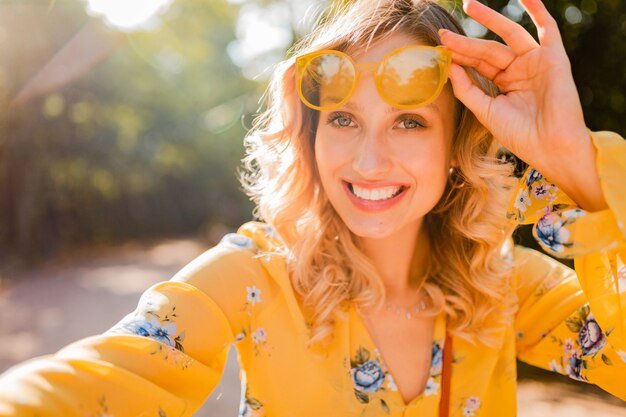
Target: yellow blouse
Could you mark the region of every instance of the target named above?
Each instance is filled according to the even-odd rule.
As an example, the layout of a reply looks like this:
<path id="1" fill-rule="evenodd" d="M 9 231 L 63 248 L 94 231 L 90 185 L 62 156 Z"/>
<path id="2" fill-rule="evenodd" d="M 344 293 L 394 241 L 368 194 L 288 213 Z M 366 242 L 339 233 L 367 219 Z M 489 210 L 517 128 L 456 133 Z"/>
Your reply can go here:
<path id="1" fill-rule="evenodd" d="M 172 280 L 154 285 L 143 294 L 136 310 L 105 334 L 81 340 L 50 356 L 38 358 L 13 368 L 0 377 L 0 416 L 102 416 L 191 416 L 202 404 L 221 378 L 230 344 L 236 344 L 245 392 L 239 415 L 276 417 L 339 416 L 437 416 L 440 393 L 442 348 L 446 324 L 443 315 L 436 320 L 430 375 L 425 392 L 406 405 L 354 307 L 338 322 L 333 343 L 325 357 L 306 350 L 307 327 L 289 281 L 279 243 L 271 228 L 260 223 L 248 223 L 183 269 Z M 626 279 L 626 141 L 614 133 L 592 133 L 602 187 L 610 209 L 589 214 L 573 206 L 572 201 L 532 168 L 524 174 L 506 215 L 519 223 L 534 223 L 534 236 L 549 252 L 562 257 L 574 257 L 576 273 L 552 259 L 533 250 L 517 247 L 513 251 L 519 306 L 514 326 L 502 333 L 499 349 L 471 344 L 462 339 L 454 338 L 450 416 L 514 416 L 516 412 L 516 356 L 525 362 L 595 384 L 626 401 L 626 342 L 624 314 Z"/>

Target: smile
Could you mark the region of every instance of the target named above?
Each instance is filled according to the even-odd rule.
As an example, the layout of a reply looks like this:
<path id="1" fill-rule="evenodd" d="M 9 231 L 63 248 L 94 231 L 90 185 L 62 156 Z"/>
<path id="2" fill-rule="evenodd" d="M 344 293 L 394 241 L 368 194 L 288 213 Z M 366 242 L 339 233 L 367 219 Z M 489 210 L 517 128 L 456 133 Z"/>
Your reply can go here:
<path id="1" fill-rule="evenodd" d="M 374 201 L 387 200 L 396 196 L 402 192 L 405 187 L 401 185 L 395 186 L 390 186 L 370 189 L 361 187 L 355 184 L 348 183 L 348 187 L 353 194 L 358 197 L 362 199 Z"/>
<path id="2" fill-rule="evenodd" d="M 364 211 L 371 212 L 376 212 L 388 209 L 399 203 L 406 194 L 409 187 L 401 184 L 386 184 L 377 186 L 358 184 L 344 180 L 342 183 L 350 201 L 358 208 Z"/>

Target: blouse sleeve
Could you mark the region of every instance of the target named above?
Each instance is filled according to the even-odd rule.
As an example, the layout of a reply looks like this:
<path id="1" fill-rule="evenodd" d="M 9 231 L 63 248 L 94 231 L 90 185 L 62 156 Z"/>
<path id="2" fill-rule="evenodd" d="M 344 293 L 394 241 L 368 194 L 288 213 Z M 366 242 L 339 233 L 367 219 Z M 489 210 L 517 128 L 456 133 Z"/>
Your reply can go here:
<path id="1" fill-rule="evenodd" d="M 575 272 L 552 258 L 530 249 L 516 248 L 514 254 L 519 306 L 515 321 L 518 357 L 524 362 L 595 384 L 626 401 L 626 385 L 621 382 L 626 374 L 626 343 L 624 307 L 626 302 L 626 142 L 618 135 L 608 132 L 591 133 L 597 153 L 597 164 L 602 190 L 609 206 L 606 210 L 590 213 L 583 211 L 552 183 L 533 168 L 529 168 L 521 179 L 509 208 L 508 217 L 522 224 L 533 224 L 533 235 L 545 251 L 555 257 L 574 259 Z"/>
<path id="2" fill-rule="evenodd" d="M 240 238 L 218 244 L 193 262 L 171 281 L 155 284 L 143 294 L 136 309 L 104 334 L 84 339 L 70 345 L 53 355 L 37 358 L 12 368 L 0 377 L 0 416 L 87 416 L 91 417 L 126 416 L 192 416 L 210 394 L 221 378 L 230 345 L 234 340 L 233 329 L 241 325 L 240 303 L 236 306 L 235 301 L 245 301 L 245 290 L 238 287 L 242 274 L 249 279 L 260 273 L 252 251 L 242 246 Z"/>

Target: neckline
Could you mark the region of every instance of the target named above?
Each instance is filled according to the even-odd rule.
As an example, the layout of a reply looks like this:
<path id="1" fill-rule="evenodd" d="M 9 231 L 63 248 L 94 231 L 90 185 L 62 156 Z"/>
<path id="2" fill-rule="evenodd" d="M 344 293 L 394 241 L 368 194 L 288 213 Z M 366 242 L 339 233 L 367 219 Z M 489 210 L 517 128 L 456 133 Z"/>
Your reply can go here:
<path id="1" fill-rule="evenodd" d="M 386 363 L 381 350 L 368 330 L 363 320 L 352 303 L 349 308 L 351 317 L 359 328 L 365 338 L 365 344 L 372 348 L 384 371 L 392 378 L 395 384 L 396 379 Z M 438 343 L 442 353 L 445 342 L 445 331 L 446 325 L 444 313 L 440 313 L 435 319 L 433 330 L 433 339 L 432 344 Z M 404 409 L 416 406 L 424 399 L 427 387 L 426 385 L 423 391 L 406 403 L 399 389 L 393 390 L 389 390 L 391 395 L 397 404 L 401 405 Z M 433 374 L 433 356 L 431 352 L 428 373 L 428 379 L 435 378 L 437 374 Z M 441 389 L 438 389 L 434 397 L 438 402 L 441 395 Z M 348 342 L 349 350 L 354 350 L 352 345 Z"/>

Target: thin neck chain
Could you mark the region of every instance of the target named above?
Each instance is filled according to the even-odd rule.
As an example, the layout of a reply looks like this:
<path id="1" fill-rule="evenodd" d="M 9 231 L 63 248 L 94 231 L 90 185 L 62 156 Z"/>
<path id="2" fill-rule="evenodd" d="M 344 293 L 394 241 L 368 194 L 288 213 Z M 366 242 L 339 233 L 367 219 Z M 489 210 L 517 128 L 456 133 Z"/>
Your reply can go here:
<path id="1" fill-rule="evenodd" d="M 427 306 L 426 301 L 422 299 L 410 306 L 400 306 L 396 304 L 389 301 L 385 301 L 385 307 L 387 311 L 396 313 L 399 316 L 404 316 L 408 320 L 410 320 L 418 315 L 418 313 L 425 310 Z"/>
<path id="2" fill-rule="evenodd" d="M 426 274 L 420 280 L 420 286 L 417 290 L 417 294 L 419 295 L 419 300 L 413 304 L 408 306 L 402 306 L 392 302 L 387 299 L 387 295 L 385 295 L 385 307 L 386 311 L 395 313 L 396 315 L 401 316 L 408 320 L 410 320 L 417 316 L 420 312 L 425 311 L 427 307 L 426 297 L 422 294 L 424 283 L 426 280 Z"/>

